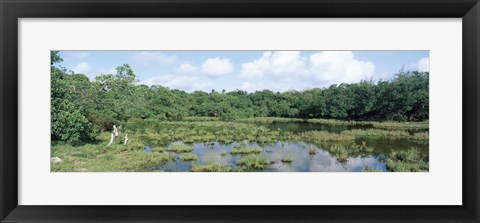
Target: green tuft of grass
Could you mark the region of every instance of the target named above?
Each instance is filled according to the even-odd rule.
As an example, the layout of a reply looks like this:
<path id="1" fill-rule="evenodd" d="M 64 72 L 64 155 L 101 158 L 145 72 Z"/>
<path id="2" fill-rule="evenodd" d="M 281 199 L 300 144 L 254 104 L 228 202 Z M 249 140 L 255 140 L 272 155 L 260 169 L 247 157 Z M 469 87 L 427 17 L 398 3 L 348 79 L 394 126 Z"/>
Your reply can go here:
<path id="1" fill-rule="evenodd" d="M 393 151 L 385 157 L 383 159 L 387 166 L 387 169 L 394 172 L 423 172 L 429 170 L 429 166 L 428 161 L 425 156 L 421 154 L 419 150 L 415 148 L 412 148 L 408 150 L 398 151 Z"/>
<path id="2" fill-rule="evenodd" d="M 215 164 L 207 164 L 205 165 L 193 165 L 190 170 L 192 172 L 229 172 L 232 170 L 230 166 L 229 165 Z"/>
<path id="3" fill-rule="evenodd" d="M 185 153 L 181 155 L 180 158 L 181 159 L 184 161 L 193 161 L 197 160 L 197 155 L 196 155 L 192 153 Z"/>
<path id="4" fill-rule="evenodd" d="M 311 146 L 309 150 L 309 155 L 313 156 L 314 155 L 317 153 L 317 149 L 312 146 Z"/>
<path id="5" fill-rule="evenodd" d="M 258 154 L 262 152 L 262 149 L 260 148 L 244 148 L 236 149 L 238 148 L 233 148 L 230 152 L 230 154 L 234 155 L 241 154 L 250 154 L 255 153 L 253 154 Z"/>
<path id="6" fill-rule="evenodd" d="M 185 153 L 192 152 L 193 150 L 193 146 L 186 145 L 182 144 L 178 145 L 174 145 L 166 149 L 168 151 L 170 151 L 176 153 Z"/>
<path id="7" fill-rule="evenodd" d="M 280 160 L 284 163 L 292 163 L 293 161 L 293 157 L 289 156 L 285 156 Z"/>
<path id="8" fill-rule="evenodd" d="M 262 155 L 254 155 L 250 154 L 242 158 L 236 162 L 239 171 L 246 170 L 261 170 L 266 169 L 269 163 L 269 161 L 267 157 Z"/>

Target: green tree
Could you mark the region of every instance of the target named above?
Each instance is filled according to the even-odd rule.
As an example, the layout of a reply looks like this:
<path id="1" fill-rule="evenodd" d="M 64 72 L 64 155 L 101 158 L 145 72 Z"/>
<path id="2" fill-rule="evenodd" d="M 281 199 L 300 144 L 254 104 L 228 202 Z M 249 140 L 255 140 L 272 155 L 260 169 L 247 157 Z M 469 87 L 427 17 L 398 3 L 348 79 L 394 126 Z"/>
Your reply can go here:
<path id="1" fill-rule="evenodd" d="M 90 141 L 94 139 L 98 133 L 98 128 L 89 122 L 87 118 L 84 115 L 83 108 L 73 103 L 71 94 L 72 90 L 69 86 L 67 79 L 68 76 L 65 69 L 56 67 L 54 65 L 62 60 L 57 51 L 52 51 L 51 54 L 51 127 L 51 136 L 52 140 L 59 140 L 73 144 L 77 144 L 86 141 Z"/>

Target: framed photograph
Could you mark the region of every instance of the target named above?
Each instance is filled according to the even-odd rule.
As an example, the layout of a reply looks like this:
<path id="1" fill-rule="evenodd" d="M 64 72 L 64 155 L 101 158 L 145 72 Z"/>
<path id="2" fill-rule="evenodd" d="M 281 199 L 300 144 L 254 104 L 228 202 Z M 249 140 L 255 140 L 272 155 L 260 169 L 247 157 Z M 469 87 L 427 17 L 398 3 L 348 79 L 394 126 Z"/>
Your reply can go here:
<path id="1" fill-rule="evenodd" d="M 352 1 L 332 0 L 297 1 L 285 0 L 259 1 L 183 1 L 151 0 L 138 2 L 129 0 L 120 1 L 59 0 L 17 1 L 2 0 L 0 4 L 1 35 L 0 190 L 0 222 L 336 222 L 479 222 L 479 78 L 479 37 L 480 6 L 477 0 Z"/>

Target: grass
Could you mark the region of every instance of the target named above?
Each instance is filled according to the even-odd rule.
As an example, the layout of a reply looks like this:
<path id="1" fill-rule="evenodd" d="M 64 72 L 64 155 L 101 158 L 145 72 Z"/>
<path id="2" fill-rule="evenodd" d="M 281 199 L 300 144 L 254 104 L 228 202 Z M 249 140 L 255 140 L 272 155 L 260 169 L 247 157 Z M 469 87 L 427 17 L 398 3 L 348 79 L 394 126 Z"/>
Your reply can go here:
<path id="1" fill-rule="evenodd" d="M 425 122 L 371 122 L 372 126 L 375 128 L 387 129 L 392 130 L 428 130 L 429 128 L 429 122 L 427 121 Z"/>
<path id="2" fill-rule="evenodd" d="M 229 165 L 215 164 L 207 164 L 205 165 L 193 165 L 190 170 L 192 172 L 228 172 L 232 171 L 231 167 Z"/>
<path id="3" fill-rule="evenodd" d="M 349 144 L 343 144 L 345 145 L 339 144 L 331 145 L 330 147 L 326 147 L 326 148 L 333 156 L 337 157 L 337 161 L 341 163 L 347 162 L 349 157 L 356 157 L 360 156 L 363 157 L 368 155 L 372 153 L 374 148 L 366 146 L 366 143 L 362 143 L 362 145 L 359 145 L 351 143 Z"/>
<path id="4" fill-rule="evenodd" d="M 241 154 L 258 154 L 262 152 L 263 150 L 260 148 L 242 148 L 236 149 L 238 148 L 232 148 L 232 151 L 231 149 L 230 154 L 234 155 Z"/>
<path id="5" fill-rule="evenodd" d="M 370 167 L 368 164 L 366 164 L 363 169 L 362 172 L 384 172 L 380 169 Z"/>
<path id="6" fill-rule="evenodd" d="M 298 139 L 306 140 L 310 141 L 319 142 L 331 142 L 348 141 L 355 140 L 355 136 L 346 134 L 342 134 L 332 133 L 325 131 L 309 131 L 307 132 L 303 132 L 298 135 Z"/>
<path id="7" fill-rule="evenodd" d="M 416 148 L 410 148 L 412 149 L 401 151 L 393 151 L 385 157 L 384 156 L 383 160 L 387 165 L 387 169 L 394 172 L 424 172 L 429 170 L 429 164 L 427 158 Z"/>
<path id="8" fill-rule="evenodd" d="M 196 155 L 192 153 L 185 153 L 181 155 L 180 158 L 181 159 L 184 161 L 193 161 L 197 160 L 197 155 Z"/>
<path id="9" fill-rule="evenodd" d="M 428 144 L 429 140 L 429 132 L 427 131 L 423 132 L 418 132 L 414 133 L 412 137 L 411 138 L 412 140 L 417 142 L 420 143 Z"/>
<path id="10" fill-rule="evenodd" d="M 286 163 L 292 163 L 293 161 L 293 157 L 291 156 L 284 156 L 281 160 L 281 162 Z"/>
<path id="11" fill-rule="evenodd" d="M 357 129 L 353 130 L 348 130 L 341 132 L 341 135 L 347 135 L 352 136 L 356 138 L 373 138 L 384 139 L 395 140 L 404 139 L 408 139 L 412 136 L 406 131 L 402 130 L 392 130 L 372 129 L 368 129 L 364 130 L 360 129 Z"/>
<path id="12" fill-rule="evenodd" d="M 361 123 L 362 122 L 350 121 L 339 120 L 331 119 L 308 119 L 307 122 L 312 123 L 328 125 L 340 125 L 344 126 L 349 125 L 356 125 Z"/>
<path id="13" fill-rule="evenodd" d="M 113 145 L 109 147 L 102 144 L 98 145 L 90 144 L 74 147 L 67 145 L 56 145 L 52 146 L 52 157 L 56 156 L 62 159 L 62 163 L 51 163 L 51 171 L 56 172 L 142 172 L 149 171 L 149 168 L 162 165 L 173 159 L 174 156 L 168 153 L 160 152 L 145 153 L 143 149 L 131 150 L 133 149 L 123 145 Z"/>
<path id="14" fill-rule="evenodd" d="M 227 155 L 227 152 L 225 151 L 223 151 L 219 154 L 223 157 Z"/>
<path id="15" fill-rule="evenodd" d="M 240 122 L 258 122 L 265 123 L 282 122 L 301 122 L 305 121 L 303 119 L 295 118 L 290 118 L 272 117 L 257 117 L 253 118 L 248 118 L 235 120 L 235 121 Z"/>
<path id="16" fill-rule="evenodd" d="M 177 145 L 173 145 L 165 150 L 170 151 L 176 153 L 188 153 L 193 151 L 193 146 L 192 146 L 181 144 Z"/>
<path id="17" fill-rule="evenodd" d="M 261 170 L 266 169 L 269 163 L 269 161 L 267 157 L 263 155 L 250 155 L 243 157 L 239 160 L 236 163 L 238 169 L 236 169 L 242 171 L 245 170 Z"/>
<path id="18" fill-rule="evenodd" d="M 354 120 L 348 121 L 344 120 L 326 119 L 308 119 L 307 122 L 312 123 L 327 125 L 353 126 L 369 126 L 372 128 L 391 130 L 429 130 L 429 121 L 421 122 L 397 122 L 389 121 L 385 122 L 369 121 L 352 121 Z"/>
<path id="19" fill-rule="evenodd" d="M 313 156 L 314 155 L 317 153 L 317 149 L 312 146 L 310 146 L 309 153 L 309 155 Z"/>

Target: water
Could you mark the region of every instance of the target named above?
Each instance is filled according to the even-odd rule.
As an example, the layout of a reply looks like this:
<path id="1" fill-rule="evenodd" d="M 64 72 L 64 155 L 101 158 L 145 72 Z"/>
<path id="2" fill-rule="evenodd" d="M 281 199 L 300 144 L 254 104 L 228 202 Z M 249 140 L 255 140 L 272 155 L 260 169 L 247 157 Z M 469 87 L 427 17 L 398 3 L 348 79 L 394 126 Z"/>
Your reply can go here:
<path id="1" fill-rule="evenodd" d="M 262 148 L 263 152 L 259 155 L 267 156 L 270 162 L 267 169 L 254 171 L 283 172 L 356 172 L 363 171 L 366 166 L 372 169 L 380 171 L 387 171 L 386 164 L 381 161 L 382 156 L 389 153 L 393 150 L 407 150 L 411 148 L 419 148 L 422 153 L 428 155 L 428 145 L 420 144 L 406 140 L 396 140 L 362 139 L 352 143 L 359 145 L 365 144 L 370 147 L 373 147 L 373 151 L 353 155 L 349 153 L 348 158 L 340 158 L 327 149 L 336 144 L 316 144 L 312 142 L 300 141 L 280 141 L 261 146 L 255 142 L 241 142 L 251 148 Z M 229 152 L 240 142 L 226 143 L 221 143 L 216 141 L 208 143 L 194 143 L 192 153 L 197 155 L 197 161 L 182 161 L 179 154 L 175 154 L 175 158 L 164 165 L 151 167 L 150 171 L 181 172 L 188 172 L 193 164 L 201 165 L 214 163 L 226 165 L 230 165 L 235 171 L 237 161 L 245 155 L 233 155 Z M 337 126 L 325 125 L 301 122 L 274 122 L 272 123 L 257 123 L 257 125 L 261 125 L 273 130 L 289 131 L 295 133 L 314 130 L 334 132 L 338 133 L 345 130 L 360 128 L 365 128 L 365 126 Z M 288 156 L 294 160 L 290 163 L 285 163 L 280 160 Z M 151 153 L 152 149 L 147 145 L 144 152 Z M 169 146 L 176 144 L 182 144 L 182 141 L 170 142 Z M 313 155 L 308 154 L 312 147 L 317 152 Z"/>
<path id="2" fill-rule="evenodd" d="M 385 164 L 380 162 L 377 155 L 349 157 L 346 162 L 341 162 L 334 156 L 328 152 L 312 144 L 300 142 L 278 142 L 263 147 L 264 151 L 259 155 L 264 155 L 268 157 L 270 163 L 267 169 L 257 171 L 280 172 L 358 172 L 363 170 L 366 165 L 374 169 L 385 171 L 386 167 Z M 217 163 L 219 164 L 230 165 L 234 168 L 236 163 L 241 157 L 247 155 L 234 155 L 230 154 L 231 149 L 238 143 L 227 144 L 227 145 L 216 142 L 212 145 L 201 143 L 195 143 L 193 152 L 198 157 L 197 161 L 182 161 L 177 154 L 175 159 L 162 166 L 152 167 L 151 171 L 181 172 L 185 172 L 189 171 L 193 163 L 202 164 Z M 287 156 L 291 157 L 294 160 L 290 163 L 284 163 L 280 160 Z M 318 152 L 313 155 L 309 155 L 309 150 L 312 145 Z M 249 147 L 256 147 L 261 148 L 258 144 L 250 142 Z M 226 152 L 226 155 L 222 156 L 222 152 Z"/>

